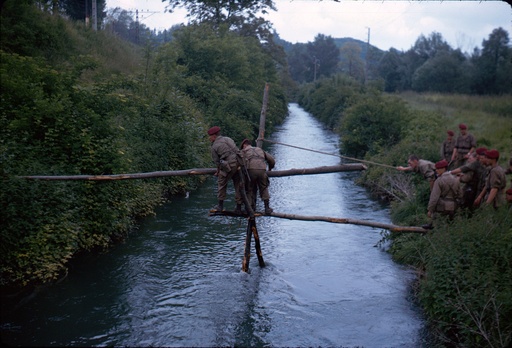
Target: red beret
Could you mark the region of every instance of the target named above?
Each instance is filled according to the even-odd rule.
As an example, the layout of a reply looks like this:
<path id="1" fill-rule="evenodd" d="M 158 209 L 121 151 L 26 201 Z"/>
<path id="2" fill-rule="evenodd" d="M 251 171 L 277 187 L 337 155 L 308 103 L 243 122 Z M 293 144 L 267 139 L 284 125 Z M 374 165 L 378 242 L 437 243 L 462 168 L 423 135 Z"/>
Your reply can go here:
<path id="1" fill-rule="evenodd" d="M 466 128 L 468 127 L 464 124 L 463 123 L 459 124 L 459 129 L 464 130 L 468 129 Z"/>
<path id="2" fill-rule="evenodd" d="M 506 192 L 507 195 L 512 195 L 512 188 L 509 188 Z"/>
<path id="3" fill-rule="evenodd" d="M 485 156 L 490 159 L 499 159 L 499 152 L 497 150 L 493 149 L 485 152 Z"/>
<path id="4" fill-rule="evenodd" d="M 208 135 L 213 135 L 217 133 L 221 130 L 220 127 L 216 126 L 211 127 L 208 131 L 207 130 Z"/>
<path id="5" fill-rule="evenodd" d="M 444 168 L 448 167 L 448 162 L 446 160 L 442 160 L 440 161 L 435 164 L 435 168 L 438 169 Z"/>
<path id="6" fill-rule="evenodd" d="M 478 148 L 474 151 L 478 154 L 476 155 L 483 155 L 481 156 L 485 155 L 485 154 L 487 150 L 487 148 L 483 147 L 479 147 L 481 148 Z"/>
<path id="7" fill-rule="evenodd" d="M 447 133 L 449 136 L 454 136 L 454 132 L 450 130 L 448 130 Z"/>

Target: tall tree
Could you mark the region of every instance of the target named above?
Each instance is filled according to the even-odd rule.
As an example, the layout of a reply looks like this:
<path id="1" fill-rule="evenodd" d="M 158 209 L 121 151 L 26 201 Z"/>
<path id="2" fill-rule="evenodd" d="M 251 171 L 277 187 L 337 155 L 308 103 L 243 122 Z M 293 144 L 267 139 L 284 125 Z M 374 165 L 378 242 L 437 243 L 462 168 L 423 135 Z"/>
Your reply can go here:
<path id="1" fill-rule="evenodd" d="M 330 36 L 326 36 L 322 34 L 318 34 L 313 42 L 309 42 L 307 45 L 307 55 L 305 63 L 306 65 L 312 67 L 307 72 L 307 81 L 312 81 L 321 76 L 328 77 L 334 74 L 336 71 L 339 60 L 339 50 L 336 45 L 333 38 Z"/>
<path id="2" fill-rule="evenodd" d="M 386 52 L 379 62 L 378 69 L 380 76 L 384 79 L 385 83 L 385 87 L 384 88 L 386 92 L 391 92 L 400 91 L 404 90 L 406 82 L 406 73 L 405 64 L 403 60 L 403 54 L 394 48 L 390 48 L 389 52 Z"/>
<path id="3" fill-rule="evenodd" d="M 483 40 L 481 51 L 476 51 L 473 60 L 476 70 L 475 75 L 475 79 L 473 83 L 473 89 L 476 93 L 483 94 L 487 94 L 508 93 L 512 92 L 512 48 L 509 47 L 509 37 L 507 31 L 501 28 L 494 29 L 487 40 Z"/>
<path id="4" fill-rule="evenodd" d="M 357 43 L 353 42 L 348 42 L 342 47 L 340 51 L 343 58 L 341 66 L 343 72 L 358 81 L 363 82 L 365 79 L 365 69 L 363 60 L 361 58 L 361 47 Z"/>
<path id="5" fill-rule="evenodd" d="M 194 23 L 208 23 L 213 24 L 216 29 L 222 24 L 228 24 L 230 29 L 247 30 L 251 27 L 251 23 L 257 27 L 252 29 L 255 30 L 264 24 L 270 27 L 270 23 L 258 16 L 268 13 L 268 10 L 276 10 L 273 0 L 245 0 L 241 1 L 225 0 L 161 0 L 164 2 L 169 2 L 169 10 L 172 11 L 178 8 L 185 8 L 188 12 L 187 16 Z"/>

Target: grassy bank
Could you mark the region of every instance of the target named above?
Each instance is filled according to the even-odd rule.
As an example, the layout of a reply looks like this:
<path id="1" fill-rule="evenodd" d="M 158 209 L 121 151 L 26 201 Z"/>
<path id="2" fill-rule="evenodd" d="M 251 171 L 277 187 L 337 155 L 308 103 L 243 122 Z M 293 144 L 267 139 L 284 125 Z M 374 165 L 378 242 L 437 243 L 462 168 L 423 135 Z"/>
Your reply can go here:
<path id="1" fill-rule="evenodd" d="M 440 158 L 439 150 L 448 129 L 458 132 L 458 124 L 465 123 L 476 138 L 478 146 L 498 149 L 502 155 L 498 163 L 506 168 L 512 151 L 512 96 L 476 96 L 409 93 L 386 95 L 342 79 L 333 78 L 303 86 L 299 95 L 300 104 L 332 128 L 339 131 L 342 154 L 367 160 L 381 165 L 371 165 L 358 181 L 377 195 L 390 201 L 392 221 L 398 225 L 419 226 L 428 222 L 427 207 L 430 194 L 429 184 L 421 176 L 397 171 L 394 167 L 406 164 L 409 155 L 413 154 L 436 163 Z M 437 221 L 435 229 L 423 235 L 398 233 L 388 233 L 384 239 L 391 242 L 389 251 L 395 261 L 409 266 L 416 270 L 418 277 L 414 287 L 416 296 L 424 311 L 438 347 L 508 347 L 512 342 L 512 223 L 512 212 L 508 206 L 498 210 L 483 207 L 472 213 L 460 212 L 453 221 Z"/>

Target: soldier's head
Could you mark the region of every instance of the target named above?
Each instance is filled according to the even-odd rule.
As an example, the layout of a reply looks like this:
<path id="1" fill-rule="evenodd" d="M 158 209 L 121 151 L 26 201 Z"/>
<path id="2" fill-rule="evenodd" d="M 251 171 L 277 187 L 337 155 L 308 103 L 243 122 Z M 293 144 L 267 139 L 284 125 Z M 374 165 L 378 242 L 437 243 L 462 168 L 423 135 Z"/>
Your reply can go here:
<path id="1" fill-rule="evenodd" d="M 459 129 L 461 134 L 464 135 L 467 133 L 467 126 L 465 124 L 461 123 L 460 125 L 459 123 Z"/>
<path id="2" fill-rule="evenodd" d="M 444 173 L 446 170 L 448 166 L 448 162 L 447 161 L 443 159 L 435 164 L 436 174 L 437 172 L 438 176 Z"/>
<path id="3" fill-rule="evenodd" d="M 246 147 L 251 145 L 251 144 L 250 140 L 246 139 L 245 139 L 241 142 L 240 149 L 242 150 Z"/>
<path id="4" fill-rule="evenodd" d="M 496 164 L 499 159 L 499 153 L 497 150 L 494 149 L 486 151 L 485 155 L 487 164 L 489 165 L 493 165 Z"/>
<path id="5" fill-rule="evenodd" d="M 217 137 L 220 133 L 220 127 L 216 126 L 212 126 L 207 132 L 209 136 L 209 140 L 212 142 L 214 142 Z"/>
<path id="6" fill-rule="evenodd" d="M 487 150 L 487 148 L 485 147 L 480 147 L 476 149 L 475 152 L 479 161 L 483 164 L 485 164 L 486 160 L 485 154 Z"/>
<path id="7" fill-rule="evenodd" d="M 509 188 L 506 192 L 506 199 L 508 203 L 512 203 L 512 188 Z"/>
<path id="8" fill-rule="evenodd" d="M 452 130 L 448 130 L 447 133 L 447 138 L 448 140 L 452 140 L 453 136 L 454 136 L 454 132 Z"/>
<path id="9" fill-rule="evenodd" d="M 415 155 L 410 155 L 407 162 L 410 167 L 414 169 L 418 166 L 419 158 Z"/>

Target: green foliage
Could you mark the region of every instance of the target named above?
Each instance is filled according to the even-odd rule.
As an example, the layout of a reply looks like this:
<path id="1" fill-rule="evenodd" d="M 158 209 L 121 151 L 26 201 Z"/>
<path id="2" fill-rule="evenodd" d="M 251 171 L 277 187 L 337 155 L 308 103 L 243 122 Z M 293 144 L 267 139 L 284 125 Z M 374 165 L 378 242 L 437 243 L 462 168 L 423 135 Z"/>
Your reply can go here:
<path id="1" fill-rule="evenodd" d="M 354 157 L 362 158 L 367 154 L 380 153 L 383 149 L 387 149 L 398 143 L 402 138 L 405 129 L 408 125 L 410 114 L 404 103 L 398 99 L 394 98 L 385 98 L 378 94 L 372 94 L 368 93 L 367 98 L 360 98 L 356 103 L 346 110 L 341 120 L 341 125 L 340 130 L 343 152 L 348 155 Z"/>
<path id="2" fill-rule="evenodd" d="M 460 345 L 478 347 L 484 346 L 507 347 L 512 343 L 512 280 L 512 220 L 509 208 L 505 207 L 499 211 L 481 210 L 470 219 L 460 217 L 452 224 L 442 226 L 426 237 L 429 242 L 424 250 L 425 260 L 424 266 L 426 275 L 421 282 L 420 299 L 424 309 L 429 316 L 436 319 L 436 326 L 447 342 L 455 342 Z"/>
<path id="3" fill-rule="evenodd" d="M 234 138 L 255 137 L 265 82 L 271 83 L 267 121 L 272 125 L 278 124 L 286 114 L 286 99 L 274 60 L 254 37 L 242 37 L 226 30 L 221 33 L 206 27 L 194 27 L 184 30 L 180 41 L 156 49 L 148 45 L 144 50 L 136 49 L 103 32 L 94 32 L 79 24 L 70 24 L 58 17 L 50 16 L 22 0 L 18 4 L 10 2 L 2 13 L 0 40 L 0 73 L 2 77 L 0 97 L 0 170 L 2 181 L 0 199 L 3 209 L 0 218 L 1 285 L 23 285 L 51 282 L 67 271 L 67 262 L 78 253 L 108 248 L 131 230 L 135 218 L 151 214 L 164 198 L 193 189 L 202 182 L 200 177 L 173 177 L 164 179 L 91 182 L 77 181 L 40 181 L 20 179 L 20 175 L 118 174 L 208 167 L 211 161 L 206 130 L 214 121 L 233 134 Z M 38 47 L 37 35 L 45 35 L 45 47 Z M 15 24 L 18 29 L 16 38 L 5 23 Z"/>
<path id="4" fill-rule="evenodd" d="M 332 77 L 320 79 L 316 82 L 302 85 L 298 93 L 297 99 L 300 105 L 306 110 L 312 114 L 330 128 L 336 128 L 339 124 L 340 118 L 348 107 L 355 102 L 357 98 L 362 92 L 362 87 L 359 83 L 345 75 L 339 74 Z"/>

